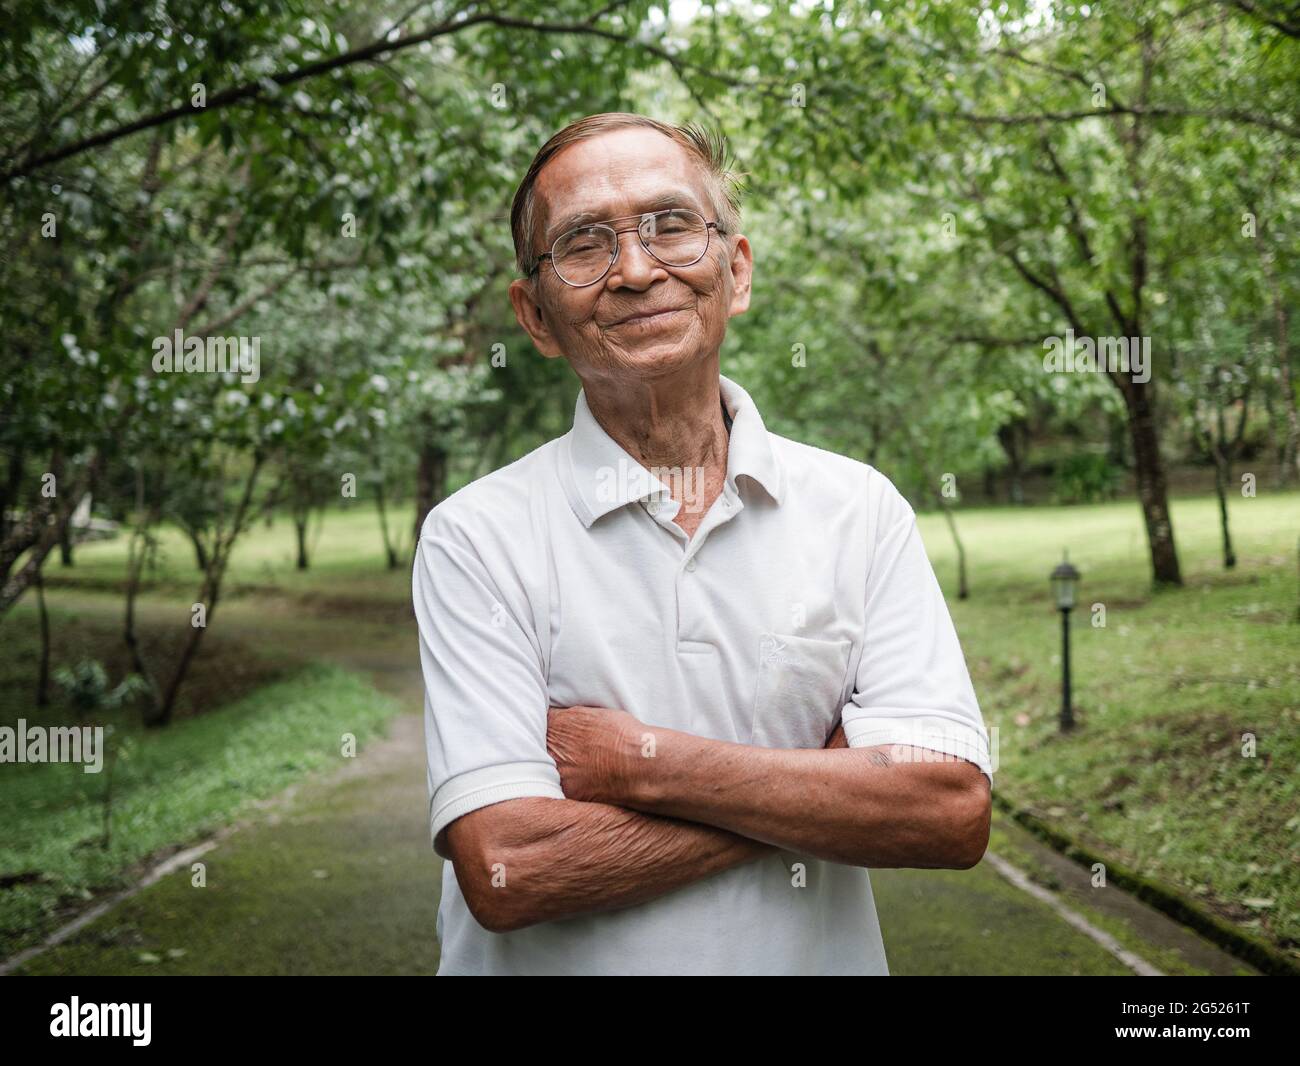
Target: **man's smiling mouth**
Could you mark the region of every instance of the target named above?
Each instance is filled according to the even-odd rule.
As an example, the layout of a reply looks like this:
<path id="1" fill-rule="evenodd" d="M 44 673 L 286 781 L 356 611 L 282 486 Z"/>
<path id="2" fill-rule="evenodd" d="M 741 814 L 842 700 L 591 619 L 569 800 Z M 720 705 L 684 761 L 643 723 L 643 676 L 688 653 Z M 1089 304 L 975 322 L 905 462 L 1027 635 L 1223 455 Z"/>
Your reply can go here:
<path id="1" fill-rule="evenodd" d="M 640 312 L 617 321 L 609 327 L 634 325 L 643 326 L 655 325 L 665 321 L 686 308 L 669 308 L 667 309 Z"/>

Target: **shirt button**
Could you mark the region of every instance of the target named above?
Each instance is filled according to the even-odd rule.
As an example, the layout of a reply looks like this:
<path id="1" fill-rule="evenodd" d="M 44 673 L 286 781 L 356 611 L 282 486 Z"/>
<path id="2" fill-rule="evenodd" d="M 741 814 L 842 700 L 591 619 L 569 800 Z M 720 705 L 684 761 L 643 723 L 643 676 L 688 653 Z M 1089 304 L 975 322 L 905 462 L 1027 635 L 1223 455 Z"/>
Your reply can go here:
<path id="1" fill-rule="evenodd" d="M 659 505 L 658 501 L 651 499 L 644 504 L 646 512 L 652 516 L 656 515 L 659 509 Z"/>
<path id="2" fill-rule="evenodd" d="M 697 566 L 696 559 L 693 557 L 686 562 L 685 567 L 686 571 L 693 572 L 696 570 Z"/>

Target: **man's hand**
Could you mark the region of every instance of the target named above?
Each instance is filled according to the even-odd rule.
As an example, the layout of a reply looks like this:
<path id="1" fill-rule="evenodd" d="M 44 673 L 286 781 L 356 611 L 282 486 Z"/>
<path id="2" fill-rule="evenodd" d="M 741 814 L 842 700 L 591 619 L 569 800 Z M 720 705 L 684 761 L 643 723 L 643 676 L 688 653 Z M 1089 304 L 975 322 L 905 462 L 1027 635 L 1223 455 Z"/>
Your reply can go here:
<path id="1" fill-rule="evenodd" d="M 588 706 L 577 706 L 568 708 L 550 708 L 548 712 L 547 750 L 556 763 L 565 797 L 574 800 L 621 805 L 629 794 L 636 776 L 644 767 L 644 760 L 653 756 L 653 734 L 634 716 L 622 710 Z"/>

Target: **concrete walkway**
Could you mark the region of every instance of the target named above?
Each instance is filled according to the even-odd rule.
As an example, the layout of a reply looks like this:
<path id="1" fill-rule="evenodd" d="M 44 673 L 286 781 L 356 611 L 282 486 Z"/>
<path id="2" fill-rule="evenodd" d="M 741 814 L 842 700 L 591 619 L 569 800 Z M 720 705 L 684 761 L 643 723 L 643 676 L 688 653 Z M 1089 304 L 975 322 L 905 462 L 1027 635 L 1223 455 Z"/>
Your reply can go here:
<path id="1" fill-rule="evenodd" d="M 435 921 L 442 864 L 429 847 L 419 679 L 412 634 L 399 632 L 379 644 L 348 627 L 346 637 L 328 641 L 329 658 L 370 674 L 377 686 L 402 701 L 409 710 L 392 720 L 387 736 L 335 774 L 307 780 L 280 797 L 197 859 L 206 865 L 206 887 L 192 887 L 188 864 L 127 898 L 64 940 L 27 960 L 14 972 L 36 974 L 433 974 L 438 964 Z M 1143 965 L 1164 973 L 1247 973 L 1251 970 L 1114 888 L 1092 890 L 1087 875 L 996 814 L 992 859 L 969 871 L 874 871 L 872 877 L 891 970 L 896 975 L 944 974 L 1131 975 Z M 1031 892 L 1019 874 L 1026 871 L 1050 889 Z"/>

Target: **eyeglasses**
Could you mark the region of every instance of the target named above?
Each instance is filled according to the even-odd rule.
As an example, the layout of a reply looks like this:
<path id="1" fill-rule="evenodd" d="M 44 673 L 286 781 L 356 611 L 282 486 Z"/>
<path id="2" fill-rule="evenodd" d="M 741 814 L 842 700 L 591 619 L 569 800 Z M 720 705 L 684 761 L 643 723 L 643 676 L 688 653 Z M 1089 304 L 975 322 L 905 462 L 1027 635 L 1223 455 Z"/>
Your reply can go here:
<path id="1" fill-rule="evenodd" d="M 606 276 L 619 255 L 619 233 L 635 228 L 645 251 L 665 266 L 681 268 L 693 265 L 703 258 L 709 246 L 711 229 L 724 233 L 718 222 L 710 222 L 694 211 L 687 209 L 670 209 L 579 226 L 557 237 L 550 252 L 540 254 L 530 276 L 539 272 L 542 259 L 550 258 L 556 274 L 562 282 L 572 287 L 585 287 L 597 283 Z M 637 226 L 614 228 L 610 223 L 638 218 Z"/>

